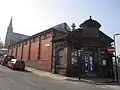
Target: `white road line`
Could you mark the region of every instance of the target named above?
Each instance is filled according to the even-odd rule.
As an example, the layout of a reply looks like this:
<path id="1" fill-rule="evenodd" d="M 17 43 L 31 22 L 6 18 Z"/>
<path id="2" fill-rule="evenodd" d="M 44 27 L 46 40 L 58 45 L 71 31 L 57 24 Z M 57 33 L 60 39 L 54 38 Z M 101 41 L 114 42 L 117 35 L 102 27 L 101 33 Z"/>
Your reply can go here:
<path id="1" fill-rule="evenodd" d="M 28 83 L 34 86 L 38 87 L 39 86 L 35 84 L 30 81 L 27 81 Z"/>

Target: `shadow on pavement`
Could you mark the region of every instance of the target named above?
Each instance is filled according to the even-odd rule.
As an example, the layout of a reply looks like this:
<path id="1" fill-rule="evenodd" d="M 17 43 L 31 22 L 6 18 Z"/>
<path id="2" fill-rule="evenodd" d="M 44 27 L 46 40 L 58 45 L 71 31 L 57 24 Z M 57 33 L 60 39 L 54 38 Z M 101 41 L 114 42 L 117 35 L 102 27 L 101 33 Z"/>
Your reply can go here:
<path id="1" fill-rule="evenodd" d="M 110 80 L 105 80 L 101 79 L 103 80 L 97 79 L 91 79 L 85 78 L 87 79 L 84 78 L 80 80 L 76 78 L 68 78 L 64 80 L 75 82 L 83 82 L 87 84 L 101 85 L 111 85 L 120 86 L 120 83 L 116 83 Z"/>
<path id="2" fill-rule="evenodd" d="M 75 79 L 68 78 L 64 80 L 68 81 L 79 82 L 81 82 L 81 80 L 77 79 L 79 80 Z"/>
<path id="3" fill-rule="evenodd" d="M 33 73 L 31 71 L 25 70 L 14 70 L 17 71 L 28 73 Z"/>
<path id="4" fill-rule="evenodd" d="M 103 82 L 94 83 L 97 85 L 115 85 L 120 86 L 120 83 L 117 83 L 112 81 L 110 82 L 105 81 Z"/>

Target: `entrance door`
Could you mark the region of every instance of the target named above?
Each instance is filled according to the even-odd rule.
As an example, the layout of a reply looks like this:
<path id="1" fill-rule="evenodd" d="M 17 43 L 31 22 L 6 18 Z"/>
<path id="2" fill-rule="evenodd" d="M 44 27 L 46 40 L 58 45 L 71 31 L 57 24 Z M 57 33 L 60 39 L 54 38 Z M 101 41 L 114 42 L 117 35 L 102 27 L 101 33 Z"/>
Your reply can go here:
<path id="1" fill-rule="evenodd" d="M 87 54 L 83 57 L 85 57 L 85 72 L 93 72 L 93 57 L 88 54 Z"/>
<path id="2" fill-rule="evenodd" d="M 84 51 L 84 57 L 83 55 L 85 62 L 85 72 L 88 77 L 96 77 L 96 73 L 94 71 L 94 51 L 92 49 L 88 49 Z"/>

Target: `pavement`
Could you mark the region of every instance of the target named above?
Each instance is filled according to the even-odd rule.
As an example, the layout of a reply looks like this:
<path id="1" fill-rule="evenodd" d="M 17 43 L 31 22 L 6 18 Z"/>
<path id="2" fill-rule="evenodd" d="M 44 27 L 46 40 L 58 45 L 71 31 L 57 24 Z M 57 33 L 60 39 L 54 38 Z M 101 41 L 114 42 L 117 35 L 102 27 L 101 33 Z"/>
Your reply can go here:
<path id="1" fill-rule="evenodd" d="M 56 78 L 57 77 L 55 74 L 55 76 L 53 75 L 54 78 L 51 78 L 50 74 L 47 73 L 49 72 L 43 73 L 40 75 L 33 73 L 30 71 L 15 71 L 8 68 L 4 66 L 1 66 L 0 64 L 0 90 L 62 90 L 60 89 L 65 90 L 81 90 L 79 89 L 84 90 L 120 90 L 120 87 L 118 86 L 114 86 L 114 87 L 106 85 L 98 85 L 88 84 L 81 82 L 75 82 L 66 80 L 62 80 L 67 78 L 60 76 L 60 79 Z M 32 69 L 34 71 L 37 73 L 38 73 L 38 72 Z M 39 71 L 42 72 L 44 71 Z M 48 74 L 48 78 L 47 76 Z M 43 74 L 45 75 L 42 75 Z"/>
<path id="2" fill-rule="evenodd" d="M 39 70 L 34 68 L 28 67 L 26 67 L 26 70 L 36 74 L 40 76 L 47 77 L 58 80 L 64 80 L 78 82 L 82 82 L 90 84 L 101 85 L 120 85 L 120 83 L 114 83 L 113 84 L 112 79 L 98 78 L 83 78 L 80 80 L 77 78 L 68 77 L 58 74 L 53 74 L 49 72 Z"/>

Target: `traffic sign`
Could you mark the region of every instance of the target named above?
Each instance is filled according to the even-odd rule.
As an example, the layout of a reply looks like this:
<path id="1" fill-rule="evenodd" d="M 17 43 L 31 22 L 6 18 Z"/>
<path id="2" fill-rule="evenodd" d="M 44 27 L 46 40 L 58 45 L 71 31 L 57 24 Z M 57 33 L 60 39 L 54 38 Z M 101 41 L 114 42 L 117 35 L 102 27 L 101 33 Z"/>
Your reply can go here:
<path id="1" fill-rule="evenodd" d="M 108 46 L 108 52 L 112 53 L 115 52 L 115 48 L 110 46 L 109 48 Z"/>

